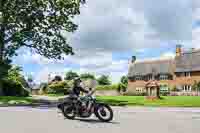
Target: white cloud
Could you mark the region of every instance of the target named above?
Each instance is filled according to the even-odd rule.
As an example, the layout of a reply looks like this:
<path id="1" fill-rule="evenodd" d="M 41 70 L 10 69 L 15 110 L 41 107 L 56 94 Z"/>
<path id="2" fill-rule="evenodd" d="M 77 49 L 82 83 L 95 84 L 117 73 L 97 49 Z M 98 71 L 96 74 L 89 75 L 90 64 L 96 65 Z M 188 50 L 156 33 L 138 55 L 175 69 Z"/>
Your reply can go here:
<path id="1" fill-rule="evenodd" d="M 119 76 L 126 74 L 127 72 L 128 61 L 122 60 L 114 61 L 112 57 L 113 53 L 130 52 L 137 52 L 145 54 L 145 50 L 149 48 L 155 49 L 163 46 L 163 42 L 168 43 L 171 47 L 175 47 L 175 43 L 180 42 L 188 47 L 192 46 L 197 47 L 199 46 L 198 41 L 199 43 L 200 30 L 196 29 L 192 30 L 192 19 L 195 20 L 199 19 L 198 6 L 199 0 L 139 0 L 90 0 L 81 8 L 81 14 L 73 20 L 79 25 L 79 29 L 72 35 L 66 34 L 71 43 L 70 43 L 74 49 L 76 54 L 75 56 L 65 56 L 65 59 L 60 61 L 50 60 L 38 55 L 25 50 L 18 60 L 24 61 L 21 64 L 27 63 L 28 64 L 32 63 L 37 64 L 43 67 L 41 71 L 37 74 L 37 81 L 47 80 L 48 73 L 53 72 L 58 70 L 62 72 L 64 69 L 74 69 L 70 67 L 66 68 L 64 66 L 66 64 L 75 64 L 80 66 L 80 70 L 75 70 L 81 73 L 84 72 L 92 72 L 98 75 L 105 74 L 113 75 L 115 81 L 121 77 Z M 174 53 L 165 52 L 160 58 L 170 58 L 174 56 Z M 51 66 L 61 65 L 63 64 L 62 68 L 56 68 Z M 175 42 L 171 44 L 169 42 Z"/>

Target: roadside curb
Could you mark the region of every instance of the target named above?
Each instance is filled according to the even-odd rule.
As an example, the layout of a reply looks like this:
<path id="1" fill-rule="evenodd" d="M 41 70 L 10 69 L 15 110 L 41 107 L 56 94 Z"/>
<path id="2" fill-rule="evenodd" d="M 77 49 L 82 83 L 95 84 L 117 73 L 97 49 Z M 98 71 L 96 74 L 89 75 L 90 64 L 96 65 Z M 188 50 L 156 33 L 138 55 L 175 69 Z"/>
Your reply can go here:
<path id="1" fill-rule="evenodd" d="M 54 104 L 0 104 L 0 107 L 57 107 L 57 103 L 52 103 Z"/>

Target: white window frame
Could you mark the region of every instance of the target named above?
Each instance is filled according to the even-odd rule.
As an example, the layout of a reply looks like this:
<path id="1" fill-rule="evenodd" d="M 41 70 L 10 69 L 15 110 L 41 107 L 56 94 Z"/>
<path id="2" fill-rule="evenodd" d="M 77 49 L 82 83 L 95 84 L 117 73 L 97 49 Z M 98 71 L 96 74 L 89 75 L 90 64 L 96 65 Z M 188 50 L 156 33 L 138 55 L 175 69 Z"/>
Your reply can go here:
<path id="1" fill-rule="evenodd" d="M 168 80 L 169 78 L 169 76 L 165 74 L 161 74 L 159 78 L 161 80 Z"/>
<path id="2" fill-rule="evenodd" d="M 191 77 L 191 72 L 184 72 L 184 76 L 187 77 Z"/>
<path id="3" fill-rule="evenodd" d="M 184 85 L 183 87 L 183 91 L 186 92 L 191 92 L 192 90 L 192 86 L 190 85 Z"/>

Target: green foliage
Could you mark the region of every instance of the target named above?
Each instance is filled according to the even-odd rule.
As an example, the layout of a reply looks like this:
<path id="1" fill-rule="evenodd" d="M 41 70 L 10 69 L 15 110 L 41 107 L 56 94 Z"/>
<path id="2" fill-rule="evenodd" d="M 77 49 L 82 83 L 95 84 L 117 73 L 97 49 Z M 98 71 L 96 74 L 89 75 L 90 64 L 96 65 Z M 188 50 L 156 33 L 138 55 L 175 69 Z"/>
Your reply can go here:
<path id="1" fill-rule="evenodd" d="M 99 85 L 111 85 L 111 82 L 109 76 L 103 75 L 101 76 L 97 79 L 97 81 Z"/>
<path id="2" fill-rule="evenodd" d="M 126 76 L 122 76 L 120 82 L 125 85 L 128 85 L 128 77 Z"/>
<path id="3" fill-rule="evenodd" d="M 8 71 L 11 67 L 10 62 L 11 64 L 11 60 L 3 60 L 5 61 L 1 60 L 0 61 L 0 96 L 3 95 L 3 81 L 8 75 Z"/>
<path id="4" fill-rule="evenodd" d="M 88 73 L 84 73 L 80 75 L 80 78 L 83 80 L 93 79 L 93 80 L 97 79 L 95 77 L 95 75 Z"/>
<path id="5" fill-rule="evenodd" d="M 28 96 L 28 91 L 25 90 L 24 87 L 28 87 L 28 84 L 25 79 L 24 76 L 22 76 L 20 72 L 22 71 L 20 67 L 16 66 L 13 66 L 13 67 L 9 69 L 7 74 L 1 81 L 3 92 L 4 95 L 9 96 Z"/>
<path id="6" fill-rule="evenodd" d="M 195 81 L 195 82 L 192 87 L 192 90 L 195 91 L 200 91 L 200 82 Z"/>
<path id="7" fill-rule="evenodd" d="M 58 81 L 62 81 L 62 77 L 58 75 L 56 75 L 53 80 L 53 82 Z"/>
<path id="8" fill-rule="evenodd" d="M 118 89 L 118 85 L 116 84 L 112 85 L 100 85 L 96 87 L 96 90 L 116 90 L 117 91 Z"/>
<path id="9" fill-rule="evenodd" d="M 17 66 L 13 66 L 12 68 L 8 70 L 8 75 L 7 79 L 12 81 L 21 83 L 23 87 L 27 87 L 25 88 L 29 87 L 29 86 L 23 75 L 21 74 L 22 70 L 22 68 Z"/>
<path id="10" fill-rule="evenodd" d="M 0 60 L 4 59 L 1 57 L 11 57 L 16 54 L 16 50 L 17 50 L 21 47 L 27 47 L 33 49 L 38 53 L 48 58 L 61 59 L 62 53 L 67 54 L 73 54 L 72 47 L 70 47 L 62 33 L 65 32 L 73 32 L 77 29 L 77 25 L 73 23 L 72 18 L 80 13 L 80 2 L 85 0 L 0 0 Z"/>
<path id="11" fill-rule="evenodd" d="M 70 71 L 66 73 L 65 80 L 72 80 L 76 78 L 76 77 L 80 77 L 79 76 L 76 72 Z"/>
<path id="12" fill-rule="evenodd" d="M 18 81 L 13 81 L 15 80 L 6 79 L 8 80 L 4 80 L 3 83 L 3 91 L 5 96 L 22 96 L 24 97 L 29 95 L 29 92 L 23 88 L 22 84 Z"/>
<path id="13" fill-rule="evenodd" d="M 175 85 L 171 90 L 173 92 L 179 91 Z"/>
<path id="14" fill-rule="evenodd" d="M 12 62 L 10 60 L 6 60 L 2 61 L 0 59 L 0 83 L 1 81 L 1 80 L 7 76 L 8 75 L 8 71 L 11 67 L 10 63 Z"/>
<path id="15" fill-rule="evenodd" d="M 54 82 L 49 85 L 47 89 L 47 93 L 52 94 L 58 94 L 66 92 L 70 87 L 70 86 L 67 81 L 61 81 L 59 82 Z"/>
<path id="16" fill-rule="evenodd" d="M 127 88 L 127 85 L 123 84 L 124 83 L 120 83 L 119 82 L 117 91 L 120 92 L 126 92 Z"/>
<path id="17" fill-rule="evenodd" d="M 163 96 L 169 96 L 170 94 L 170 92 L 160 92 L 160 95 Z"/>
<path id="18" fill-rule="evenodd" d="M 44 82 L 42 83 L 41 83 L 39 87 L 40 91 L 40 94 L 47 93 L 48 85 L 49 84 Z"/>

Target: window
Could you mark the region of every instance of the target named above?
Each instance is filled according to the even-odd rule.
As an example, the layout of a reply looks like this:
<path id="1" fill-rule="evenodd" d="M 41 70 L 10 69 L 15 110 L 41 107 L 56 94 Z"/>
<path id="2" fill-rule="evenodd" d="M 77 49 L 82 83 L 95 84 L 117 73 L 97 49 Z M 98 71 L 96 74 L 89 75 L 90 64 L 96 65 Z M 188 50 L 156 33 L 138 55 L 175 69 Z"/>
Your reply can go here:
<path id="1" fill-rule="evenodd" d="M 143 76 L 139 75 L 137 75 L 136 77 L 135 75 L 135 80 L 143 80 Z"/>
<path id="2" fill-rule="evenodd" d="M 190 85 L 184 85 L 183 87 L 183 91 L 187 92 L 192 91 L 192 86 Z"/>
<path id="3" fill-rule="evenodd" d="M 146 77 L 147 81 L 152 80 L 153 79 L 152 75 L 147 75 Z"/>
<path id="4" fill-rule="evenodd" d="M 189 72 L 184 72 L 184 76 L 186 77 L 190 77 L 191 75 L 191 73 Z"/>
<path id="5" fill-rule="evenodd" d="M 160 85 L 160 91 L 163 92 L 168 92 L 169 90 L 169 88 L 167 84 L 164 84 Z"/>
<path id="6" fill-rule="evenodd" d="M 143 92 L 144 90 L 145 89 L 141 87 L 137 87 L 136 90 L 138 92 Z"/>
<path id="7" fill-rule="evenodd" d="M 169 76 L 165 74 L 161 74 L 159 77 L 160 80 L 168 80 L 169 78 Z"/>

